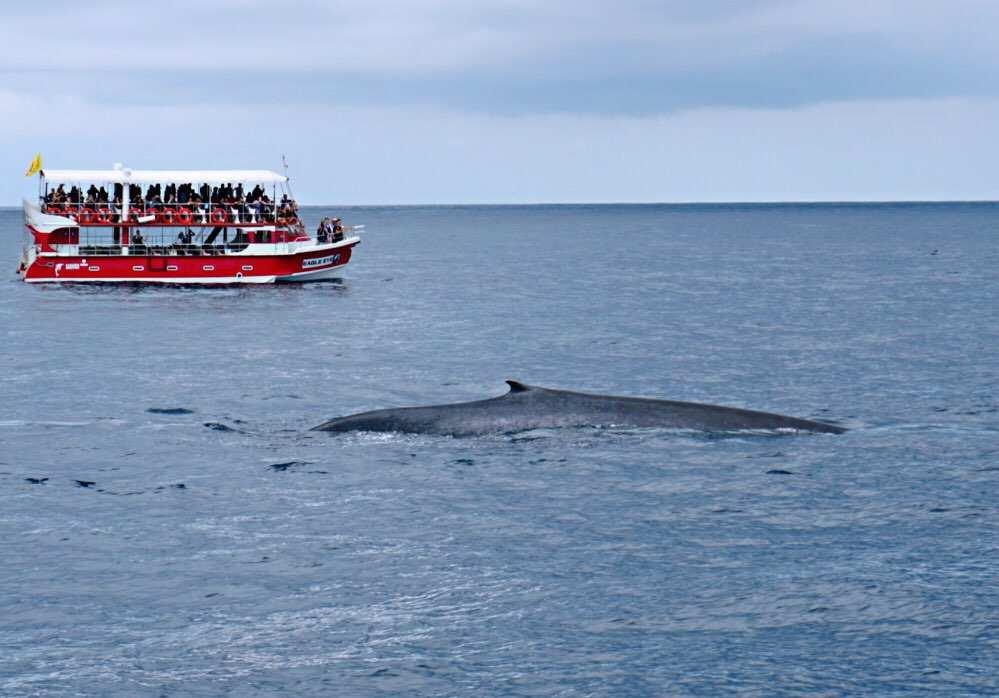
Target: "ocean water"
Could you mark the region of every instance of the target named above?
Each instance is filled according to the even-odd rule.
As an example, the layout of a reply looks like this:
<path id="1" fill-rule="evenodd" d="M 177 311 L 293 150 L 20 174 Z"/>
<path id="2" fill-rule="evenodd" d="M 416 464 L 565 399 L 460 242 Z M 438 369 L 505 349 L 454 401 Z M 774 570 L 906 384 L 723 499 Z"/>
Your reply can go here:
<path id="1" fill-rule="evenodd" d="M 913 205 L 386 207 L 305 210 L 309 224 L 332 212 L 368 229 L 341 281 L 299 286 L 204 288 L 30 286 L 14 276 L 21 236 L 20 211 L 0 210 L 0 389 L 0 696 L 500 695 L 504 696 L 995 695 L 999 690 L 999 207 L 989 204 Z M 558 388 L 714 402 L 840 422 L 852 428 L 847 434 L 722 436 L 643 430 L 557 430 L 467 439 L 379 434 L 328 435 L 307 429 L 331 417 L 382 407 L 468 400 L 502 394 L 507 378 Z"/>

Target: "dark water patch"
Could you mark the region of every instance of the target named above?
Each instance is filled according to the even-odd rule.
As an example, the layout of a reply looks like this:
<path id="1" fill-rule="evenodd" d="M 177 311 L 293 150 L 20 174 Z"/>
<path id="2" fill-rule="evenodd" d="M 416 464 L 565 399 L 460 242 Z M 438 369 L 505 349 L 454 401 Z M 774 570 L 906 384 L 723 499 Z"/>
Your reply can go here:
<path id="1" fill-rule="evenodd" d="M 175 408 L 149 408 L 145 411 L 152 414 L 171 415 L 185 415 L 194 414 L 195 411 L 187 408 L 177 407 Z"/>
<path id="2" fill-rule="evenodd" d="M 777 475 L 791 475 L 795 474 L 791 471 L 784 469 L 775 468 L 770 470 L 766 471 L 766 474 Z"/>
<path id="3" fill-rule="evenodd" d="M 451 461 L 452 464 L 461 465 L 465 465 L 470 466 L 475 465 L 475 460 L 472 458 L 459 458 Z"/>
<path id="4" fill-rule="evenodd" d="M 73 481 L 77 484 L 76 485 L 82 488 L 89 488 L 95 485 L 97 483 L 94 481 L 81 480 L 77 479 Z"/>
<path id="5" fill-rule="evenodd" d="M 243 431 L 229 426 L 225 424 L 218 422 L 205 422 L 204 426 L 215 431 L 223 432 L 240 433 L 244 433 Z"/>
<path id="6" fill-rule="evenodd" d="M 25 481 L 32 484 L 44 484 L 50 479 L 47 477 L 38 478 L 32 477 L 26 477 Z"/>
<path id="7" fill-rule="evenodd" d="M 381 668 L 369 674 L 369 677 L 377 678 L 384 677 L 397 677 L 401 676 L 401 674 L 391 669 L 387 668 Z"/>
<path id="8" fill-rule="evenodd" d="M 304 466 L 311 465 L 314 463 L 310 461 L 296 461 L 290 461 L 272 464 L 268 466 L 271 470 L 278 472 L 284 472 Z"/>

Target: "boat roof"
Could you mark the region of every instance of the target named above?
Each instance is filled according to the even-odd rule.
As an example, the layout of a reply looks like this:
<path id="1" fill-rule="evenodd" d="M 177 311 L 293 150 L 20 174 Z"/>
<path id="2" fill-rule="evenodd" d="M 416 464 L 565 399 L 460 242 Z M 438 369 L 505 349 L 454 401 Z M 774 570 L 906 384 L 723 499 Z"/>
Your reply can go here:
<path id="1" fill-rule="evenodd" d="M 104 170 L 60 170 L 46 168 L 40 171 L 42 177 L 58 183 L 98 183 L 103 182 L 145 184 L 168 183 L 218 184 L 250 182 L 259 183 L 282 183 L 289 180 L 286 176 L 267 170 L 131 170 L 127 168 Z"/>

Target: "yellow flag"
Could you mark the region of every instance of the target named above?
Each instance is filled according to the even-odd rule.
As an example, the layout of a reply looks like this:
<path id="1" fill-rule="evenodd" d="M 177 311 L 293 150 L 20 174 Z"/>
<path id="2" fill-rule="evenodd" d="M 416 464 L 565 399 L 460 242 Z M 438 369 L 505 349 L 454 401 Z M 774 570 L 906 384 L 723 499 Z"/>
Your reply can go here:
<path id="1" fill-rule="evenodd" d="M 35 155 L 35 156 L 25 174 L 26 178 L 32 176 L 41 170 L 42 166 L 42 157 L 40 152 Z"/>

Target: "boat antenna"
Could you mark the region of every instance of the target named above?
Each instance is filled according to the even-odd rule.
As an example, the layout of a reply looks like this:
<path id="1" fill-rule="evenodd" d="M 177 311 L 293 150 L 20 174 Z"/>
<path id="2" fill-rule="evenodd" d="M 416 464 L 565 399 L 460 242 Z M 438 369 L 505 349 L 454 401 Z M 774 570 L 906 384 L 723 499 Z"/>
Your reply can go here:
<path id="1" fill-rule="evenodd" d="M 288 175 L 288 164 L 286 158 L 283 153 L 281 157 L 282 161 L 282 165 L 284 172 L 284 174 L 287 180 L 284 184 L 284 187 L 292 200 L 296 200 L 295 199 L 293 192 L 291 188 L 290 179 Z"/>

